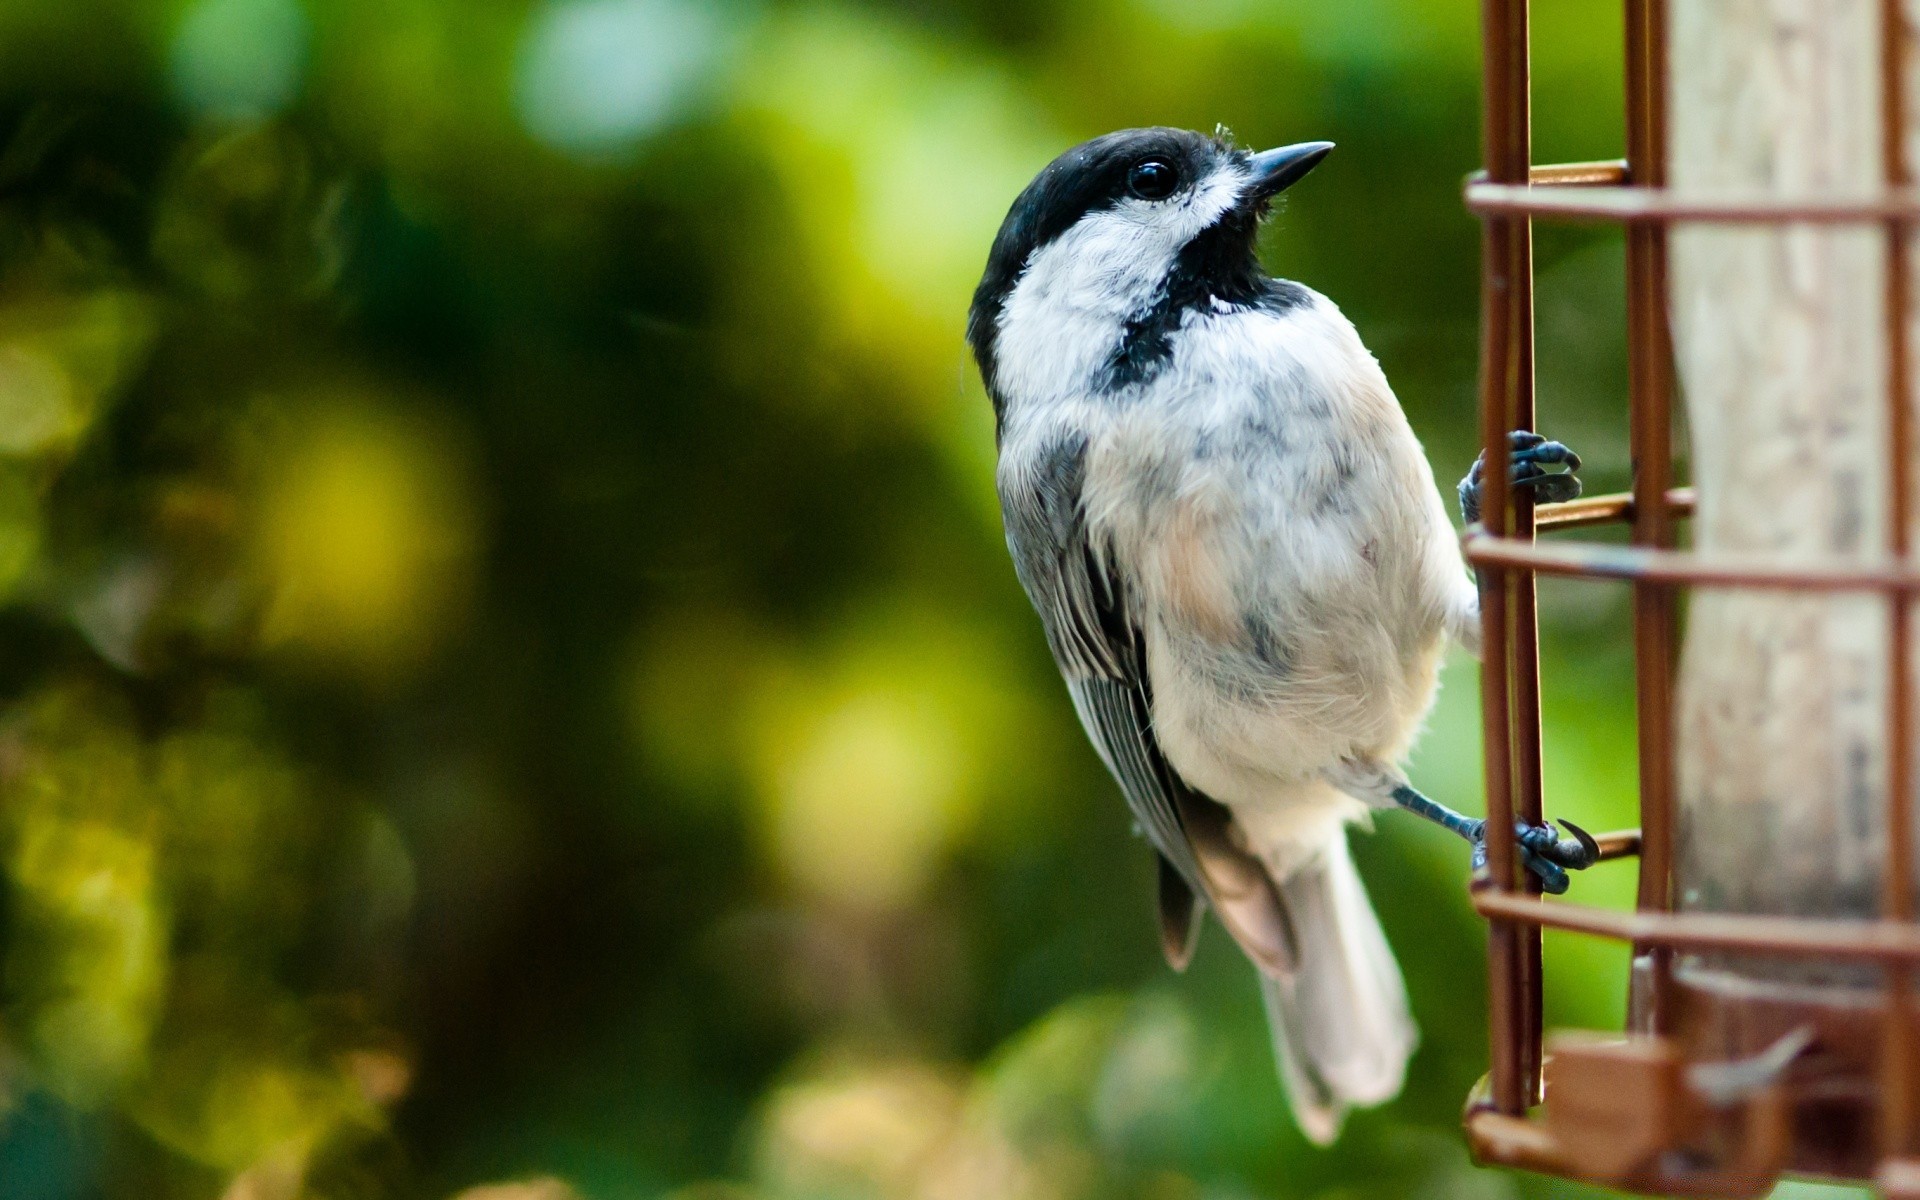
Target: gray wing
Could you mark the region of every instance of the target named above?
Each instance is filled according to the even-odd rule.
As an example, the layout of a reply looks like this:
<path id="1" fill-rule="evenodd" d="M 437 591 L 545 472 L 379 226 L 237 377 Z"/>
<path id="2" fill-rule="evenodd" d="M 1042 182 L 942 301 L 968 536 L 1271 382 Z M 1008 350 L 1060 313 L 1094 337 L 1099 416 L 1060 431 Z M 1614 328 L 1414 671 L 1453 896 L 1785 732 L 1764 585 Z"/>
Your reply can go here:
<path id="1" fill-rule="evenodd" d="M 1142 640 L 1119 581 L 1089 538 L 1081 506 L 1087 441 L 1077 436 L 1055 443 L 1003 478 L 1001 494 L 1009 546 L 1019 578 L 1041 618 L 1052 653 L 1066 681 L 1077 712 L 1100 757 L 1118 781 L 1148 841 L 1198 890 L 1198 869 L 1180 817 L 1173 778 L 1153 738 Z"/>
<path id="2" fill-rule="evenodd" d="M 1170 961 L 1181 967 L 1190 953 L 1198 915 L 1196 896 L 1207 897 L 1237 941 L 1261 963 L 1280 970 L 1292 961 L 1291 938 L 1277 894 L 1258 862 L 1231 842 L 1227 810 L 1185 783 L 1164 757 L 1154 735 L 1144 639 L 1123 583 L 1087 530 L 1082 501 L 1087 443 L 1082 436 L 1060 440 L 1002 470 L 1000 490 L 1008 541 L 1018 577 L 1041 618 L 1049 644 L 1088 735 L 1122 791 L 1139 826 L 1160 857 L 1162 943 Z"/>

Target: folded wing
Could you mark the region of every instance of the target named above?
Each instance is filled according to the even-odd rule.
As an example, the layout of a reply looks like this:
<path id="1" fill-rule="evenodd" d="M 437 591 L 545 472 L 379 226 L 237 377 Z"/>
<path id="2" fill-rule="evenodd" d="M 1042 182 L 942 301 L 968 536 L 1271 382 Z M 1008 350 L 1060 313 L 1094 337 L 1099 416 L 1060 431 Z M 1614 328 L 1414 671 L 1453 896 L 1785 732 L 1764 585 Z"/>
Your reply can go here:
<path id="1" fill-rule="evenodd" d="M 1155 739 L 1144 642 L 1136 611 L 1104 548 L 1090 537 L 1083 506 L 1086 445 L 1084 438 L 1064 437 L 1038 452 L 1002 460 L 1001 491 L 1008 541 L 1019 577 L 1042 620 L 1050 646 L 1089 738 L 1120 786 L 1140 828 L 1160 857 L 1160 923 L 1163 950 L 1174 967 L 1186 965 L 1197 933 L 1202 899 L 1213 907 L 1232 936 L 1255 961 L 1271 973 L 1289 971 L 1295 957 L 1283 902 L 1260 862 L 1233 842 L 1227 809 L 1187 785 L 1167 761 Z"/>

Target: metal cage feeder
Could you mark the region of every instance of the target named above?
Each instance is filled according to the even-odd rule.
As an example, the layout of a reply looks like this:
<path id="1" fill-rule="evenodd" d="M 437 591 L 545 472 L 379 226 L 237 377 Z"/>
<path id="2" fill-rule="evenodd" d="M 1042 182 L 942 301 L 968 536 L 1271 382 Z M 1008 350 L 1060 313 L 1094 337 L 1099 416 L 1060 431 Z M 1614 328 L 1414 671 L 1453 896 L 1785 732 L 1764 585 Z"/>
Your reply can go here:
<path id="1" fill-rule="evenodd" d="M 1464 1127 L 1478 1160 L 1650 1194 L 1763 1196 L 1783 1173 L 1872 1181 L 1886 1197 L 1920 1197 L 1920 1093 L 1913 969 L 1920 964 L 1920 924 L 1914 923 L 1912 822 L 1905 788 L 1887 787 L 1879 920 L 1679 913 L 1674 909 L 1674 692 L 1677 598 L 1683 588 L 1748 588 L 1876 594 L 1887 599 L 1887 778 L 1913 779 L 1910 601 L 1920 594 L 1920 565 L 1911 557 L 1908 323 L 1908 235 L 1920 225 L 1920 202 L 1903 159 L 1906 29 L 1900 0 L 1879 0 L 1882 192 L 1868 201 L 1705 203 L 1667 189 L 1667 17 L 1665 0 L 1626 0 L 1626 158 L 1615 162 L 1538 166 L 1531 164 L 1527 0 L 1483 0 L 1485 169 L 1467 183 L 1466 205 L 1483 223 L 1480 434 L 1488 461 L 1504 461 L 1507 430 L 1534 427 L 1531 221 L 1541 219 L 1617 222 L 1626 226 L 1631 493 L 1533 508 L 1500 471 L 1488 471 L 1483 523 L 1465 535 L 1467 557 L 1483 574 L 1483 725 L 1488 815 L 1542 821 L 1540 690 L 1535 591 L 1537 575 L 1629 581 L 1633 592 L 1641 829 L 1602 837 L 1603 857 L 1639 857 L 1636 912 L 1544 901 L 1506 839 L 1490 839 L 1489 877 L 1472 898 L 1488 925 L 1490 1072 L 1468 1100 Z M 1885 231 L 1889 530 L 1884 565 L 1805 567 L 1675 548 L 1675 524 L 1692 513 L 1693 493 L 1673 486 L 1673 355 L 1668 319 L 1667 228 L 1677 222 L 1856 224 Z M 1631 944 L 1634 954 L 1627 1030 L 1617 1035 L 1542 1035 L 1541 929 L 1569 930 Z M 1676 958 L 1715 951 L 1877 968 L 1881 982 L 1867 1005 L 1771 997 L 1745 1002 L 1696 990 L 1675 972 Z M 1537 542 L 1534 534 L 1616 522 L 1630 526 L 1630 546 Z M 1732 1062 L 1763 1073 L 1717 1090 L 1712 1073 Z"/>

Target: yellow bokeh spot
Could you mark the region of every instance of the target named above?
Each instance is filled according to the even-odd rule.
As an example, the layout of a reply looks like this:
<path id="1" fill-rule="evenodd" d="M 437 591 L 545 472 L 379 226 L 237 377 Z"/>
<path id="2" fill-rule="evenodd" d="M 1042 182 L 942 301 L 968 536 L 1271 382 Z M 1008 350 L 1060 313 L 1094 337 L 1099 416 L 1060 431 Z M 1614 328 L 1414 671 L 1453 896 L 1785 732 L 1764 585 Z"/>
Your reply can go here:
<path id="1" fill-rule="evenodd" d="M 884 1200 L 969 1200 L 981 1196 L 1006 1200 L 1057 1200 L 1094 1194 L 1095 1166 L 1086 1148 L 1063 1140 L 1040 1146 L 1024 1146 L 1014 1139 L 976 1083 L 964 1072 L 913 1059 L 872 1061 L 829 1059 L 773 1092 L 763 1115 L 753 1157 L 754 1177 L 773 1196 L 858 1196 Z"/>
<path id="2" fill-rule="evenodd" d="M 549 1176 L 518 1181 L 480 1185 L 468 1188 L 458 1193 L 452 1200 L 579 1200 L 579 1194 L 565 1180 Z"/>
<path id="3" fill-rule="evenodd" d="M 309 1148 L 327 1133 L 353 1099 L 340 1078 L 274 1063 L 232 1064 L 221 1070 L 208 1094 L 204 1114 L 206 1139 L 200 1150 L 205 1161 L 229 1167 L 248 1165 L 267 1151 Z"/>
<path id="4" fill-rule="evenodd" d="M 1006 74 L 962 58 L 908 25 L 828 8 L 785 10 L 763 28 L 754 58 L 743 72 L 739 102 L 747 115 L 772 127 L 766 141 L 812 259 L 833 264 L 815 283 L 826 288 L 822 309 L 836 336 L 876 361 L 910 367 L 909 378 L 927 381 L 916 397 L 901 387 L 874 390 L 874 398 L 893 405 L 916 398 L 923 403 L 916 416 L 942 424 L 954 399 L 945 367 L 958 359 L 958 325 L 1007 202 L 1065 142 Z"/>
<path id="5" fill-rule="evenodd" d="M 166 964 L 166 933 L 155 902 L 152 847 L 102 821 L 67 819 L 44 810 L 24 815 L 8 866 L 22 909 L 8 974 L 34 979 L 38 993 L 30 1010 L 30 1037 L 49 1084 L 70 1103 L 96 1103 L 143 1066 Z"/>
<path id="6" fill-rule="evenodd" d="M 151 341 L 152 321 L 147 302 L 136 293 L 108 289 L 73 295 L 41 295 L 0 305 L 0 455 L 25 456 L 69 451 L 91 425 L 104 402 L 128 375 Z"/>
<path id="7" fill-rule="evenodd" d="M 300 422 L 262 465 L 263 489 L 258 537 L 261 568 L 271 596 L 262 632 L 265 642 L 305 651 L 312 659 L 376 677 L 389 676 L 419 662 L 437 646 L 468 600 L 475 529 L 472 502 L 463 465 L 440 430 L 349 402 L 328 407 Z"/>
<path id="8" fill-rule="evenodd" d="M 0 466 L 0 597 L 6 597 L 38 557 L 42 528 L 41 505 L 37 489 L 25 471 Z"/>
<path id="9" fill-rule="evenodd" d="M 74 422 L 74 386 L 60 363 L 38 346 L 20 341 L 0 342 L 0 451 L 17 454 L 31 452 L 62 438 Z"/>
<path id="10" fill-rule="evenodd" d="M 923 1063 L 904 1061 L 860 1066 L 848 1064 L 780 1088 L 771 1098 L 758 1151 L 758 1171 L 786 1194 L 871 1194 L 890 1197 L 914 1195 L 926 1171 L 957 1132 L 963 1109 L 962 1081 Z"/>
<path id="11" fill-rule="evenodd" d="M 786 883 L 807 899 L 867 911 L 894 911 L 916 903 L 956 850 L 978 838 L 988 806 L 1008 803 L 1007 781 L 1034 778 L 1029 701 L 996 638 L 952 612 L 901 596 L 851 619 L 828 645 L 803 648 L 729 622 L 686 620 L 666 630 L 643 655 L 639 699 L 642 722 L 666 731 L 706 721 L 738 747 L 737 761 L 754 802 L 754 832 Z M 995 836 L 1021 828 L 1018 813 L 995 812 Z M 668 686 L 700 669 L 712 672 L 712 686 Z M 701 641 L 730 636 L 738 643 L 697 653 Z"/>
<path id="12" fill-rule="evenodd" d="M 800 726 L 796 746 L 772 767 L 771 828 L 780 863 L 789 876 L 808 891 L 864 906 L 892 908 L 917 894 L 959 823 L 963 759 L 949 716 L 919 697 L 878 689 L 839 698 Z"/>

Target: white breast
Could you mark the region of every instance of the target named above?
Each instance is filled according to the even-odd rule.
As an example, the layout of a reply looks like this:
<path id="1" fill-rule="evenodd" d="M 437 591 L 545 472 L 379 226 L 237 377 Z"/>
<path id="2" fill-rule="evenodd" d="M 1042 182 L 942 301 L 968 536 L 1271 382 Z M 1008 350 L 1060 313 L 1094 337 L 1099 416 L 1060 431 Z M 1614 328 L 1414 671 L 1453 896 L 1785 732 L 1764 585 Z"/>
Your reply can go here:
<path id="1" fill-rule="evenodd" d="M 1447 623 L 1469 585 L 1425 457 L 1376 363 L 1334 305 L 1315 295 L 1310 303 L 1278 315 L 1248 310 L 1188 314 L 1169 366 L 1139 393 L 1094 396 L 1086 385 L 1098 363 L 1060 361 L 1022 377 L 1033 389 L 1008 409 L 1005 454 L 1076 429 L 1090 434 L 1084 502 L 1089 522 L 1139 601 L 1138 619 L 1147 633 L 1156 736 L 1173 764 L 1189 782 L 1230 805 L 1258 804 L 1356 752 L 1392 759 L 1404 753 L 1430 703 Z"/>

